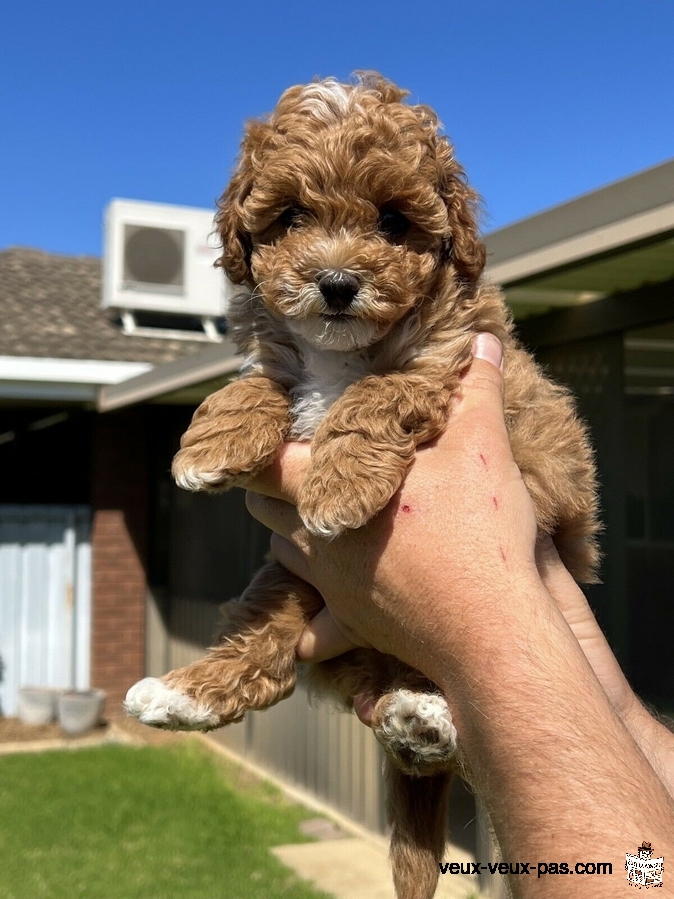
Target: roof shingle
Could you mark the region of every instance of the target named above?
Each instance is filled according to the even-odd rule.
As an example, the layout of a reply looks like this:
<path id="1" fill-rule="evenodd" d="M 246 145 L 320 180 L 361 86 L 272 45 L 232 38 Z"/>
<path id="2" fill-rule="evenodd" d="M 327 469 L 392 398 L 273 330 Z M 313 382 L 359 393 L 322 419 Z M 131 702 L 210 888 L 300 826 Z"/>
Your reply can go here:
<path id="1" fill-rule="evenodd" d="M 101 260 L 93 257 L 73 257 L 51 254 L 31 248 L 10 248 L 0 252 L 0 356 L 17 356 L 149 362 L 155 365 L 203 352 L 205 345 L 203 341 L 181 340 L 125 335 L 115 320 L 114 312 L 101 307 Z"/>

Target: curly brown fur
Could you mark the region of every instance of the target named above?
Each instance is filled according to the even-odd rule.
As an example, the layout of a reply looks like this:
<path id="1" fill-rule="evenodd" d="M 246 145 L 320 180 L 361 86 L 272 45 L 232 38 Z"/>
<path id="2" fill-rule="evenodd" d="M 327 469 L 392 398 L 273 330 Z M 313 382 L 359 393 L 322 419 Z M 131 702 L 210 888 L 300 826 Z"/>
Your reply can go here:
<path id="1" fill-rule="evenodd" d="M 490 331 L 503 342 L 506 415 L 513 451 L 535 504 L 540 530 L 552 535 L 564 561 L 579 581 L 593 580 L 597 566 L 595 482 L 591 449 L 567 390 L 550 383 L 513 338 L 510 318 L 499 290 L 481 279 L 486 257 L 476 221 L 477 200 L 433 111 L 403 103 L 406 93 L 377 74 L 366 73 L 350 86 L 327 80 L 288 89 L 269 118 L 248 123 L 237 169 L 221 200 L 216 222 L 224 246 L 220 263 L 231 280 L 242 288 L 229 309 L 229 326 L 245 358 L 241 379 L 207 400 L 196 413 L 173 465 L 177 482 L 188 489 L 217 490 L 240 484 L 266 466 L 284 438 L 313 440 L 311 466 L 299 499 L 299 512 L 308 530 L 329 537 L 362 525 L 386 505 L 402 482 L 417 446 L 442 432 L 451 411 L 451 401 L 477 332 Z M 357 695 L 367 694 L 377 701 L 374 730 L 388 753 L 394 877 L 400 899 L 425 899 L 433 894 L 444 837 L 446 780 L 452 765 L 452 719 L 433 685 L 392 658 L 361 650 L 317 667 L 311 676 L 319 691 L 334 693 L 348 709 Z M 271 581 L 256 578 L 240 604 L 223 643 L 200 662 L 130 695 L 128 709 L 150 723 L 183 718 L 183 726 L 216 726 L 282 698 L 294 684 L 294 651 L 304 624 L 321 602 L 311 590 L 276 566 Z"/>

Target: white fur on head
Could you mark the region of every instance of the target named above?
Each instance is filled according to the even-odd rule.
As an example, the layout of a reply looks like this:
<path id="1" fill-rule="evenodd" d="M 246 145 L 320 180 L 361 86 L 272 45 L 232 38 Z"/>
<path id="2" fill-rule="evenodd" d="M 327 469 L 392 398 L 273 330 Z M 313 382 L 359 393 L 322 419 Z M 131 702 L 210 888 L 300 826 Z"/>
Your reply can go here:
<path id="1" fill-rule="evenodd" d="M 314 117 L 326 125 L 336 123 L 344 119 L 353 108 L 353 88 L 343 84 L 331 77 L 323 81 L 307 85 L 303 90 L 299 102 L 299 110 L 305 109 Z"/>
<path id="2" fill-rule="evenodd" d="M 343 352 L 349 352 L 366 347 L 380 339 L 388 329 L 389 325 L 357 318 L 353 316 L 340 318 L 327 315 L 312 315 L 306 319 L 288 318 L 286 322 L 288 327 L 295 333 L 317 348 Z"/>

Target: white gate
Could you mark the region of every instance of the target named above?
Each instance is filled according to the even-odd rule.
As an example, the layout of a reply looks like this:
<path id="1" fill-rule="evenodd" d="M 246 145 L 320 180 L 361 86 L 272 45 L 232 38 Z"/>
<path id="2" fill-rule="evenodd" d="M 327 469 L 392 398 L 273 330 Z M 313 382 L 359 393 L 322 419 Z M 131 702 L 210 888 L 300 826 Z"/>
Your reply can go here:
<path id="1" fill-rule="evenodd" d="M 89 687 L 90 665 L 91 591 L 90 511 L 87 506 L 22 506 L 0 505 L 0 715 L 16 715 L 19 686 L 38 686 L 85 689 Z"/>

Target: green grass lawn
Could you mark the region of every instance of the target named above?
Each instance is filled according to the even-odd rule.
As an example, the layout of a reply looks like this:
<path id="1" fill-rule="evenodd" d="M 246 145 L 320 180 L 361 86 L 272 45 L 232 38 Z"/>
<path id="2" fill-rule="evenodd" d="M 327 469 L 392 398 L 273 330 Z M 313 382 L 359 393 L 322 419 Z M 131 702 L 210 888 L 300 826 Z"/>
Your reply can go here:
<path id="1" fill-rule="evenodd" d="M 232 766 L 195 744 L 168 748 L 116 746 L 0 757 L 0 899 L 245 899 L 249 897 L 315 899 L 326 895 L 310 888 L 282 866 L 268 850 L 272 846 L 304 841 L 297 825 L 311 813 L 288 802 L 272 787 L 242 778 Z"/>

